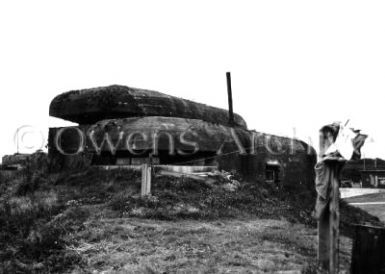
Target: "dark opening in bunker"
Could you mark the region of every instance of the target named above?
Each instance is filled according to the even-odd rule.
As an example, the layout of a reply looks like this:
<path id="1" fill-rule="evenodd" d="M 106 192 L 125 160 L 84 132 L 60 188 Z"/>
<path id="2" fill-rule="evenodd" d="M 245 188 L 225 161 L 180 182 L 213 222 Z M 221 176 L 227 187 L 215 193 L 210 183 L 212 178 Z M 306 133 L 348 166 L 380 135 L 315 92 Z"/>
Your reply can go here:
<path id="1" fill-rule="evenodd" d="M 265 176 L 266 182 L 275 183 L 279 183 L 280 181 L 280 165 L 277 163 L 267 163 L 266 165 L 265 172 Z"/>
<path id="2" fill-rule="evenodd" d="M 119 151 L 114 155 L 109 152 L 103 151 L 99 155 L 95 154 L 92 158 L 92 165 L 140 165 L 151 161 L 152 164 L 167 165 L 183 165 L 206 166 L 217 166 L 216 154 L 212 152 L 199 151 L 193 154 L 189 154 L 183 155 L 177 153 L 175 154 L 170 154 L 168 150 L 159 150 L 157 154 L 153 154 L 151 150 L 135 155 L 126 151 Z"/>

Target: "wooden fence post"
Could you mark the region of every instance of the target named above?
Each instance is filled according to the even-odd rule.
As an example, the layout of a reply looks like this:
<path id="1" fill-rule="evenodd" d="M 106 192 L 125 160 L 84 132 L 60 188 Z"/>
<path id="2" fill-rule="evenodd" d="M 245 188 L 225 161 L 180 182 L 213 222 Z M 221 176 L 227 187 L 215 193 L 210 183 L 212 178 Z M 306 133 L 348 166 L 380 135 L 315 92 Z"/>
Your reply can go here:
<path id="1" fill-rule="evenodd" d="M 151 166 L 148 164 L 146 163 L 142 165 L 142 172 L 141 191 L 141 196 L 143 196 L 147 195 L 151 193 Z"/>
<path id="2" fill-rule="evenodd" d="M 339 271 L 339 224 L 340 220 L 339 199 L 339 192 L 338 165 L 334 164 L 331 168 L 331 190 L 330 211 L 330 238 L 329 271 L 330 274 L 337 274 Z"/>
<path id="3" fill-rule="evenodd" d="M 339 229 L 340 217 L 340 207 L 339 202 L 340 198 L 339 183 L 339 174 L 344 164 L 344 161 L 338 160 L 330 160 L 326 160 L 328 172 L 328 182 L 330 191 L 329 195 L 329 203 L 323 214 L 319 217 L 318 224 L 318 261 L 321 268 L 331 274 L 337 274 L 339 271 L 339 241 L 340 233 Z"/>
<path id="4" fill-rule="evenodd" d="M 146 195 L 151 194 L 151 186 L 152 176 L 151 178 L 152 172 L 152 165 L 149 165 L 147 168 L 147 173 L 146 180 L 147 178 L 146 187 Z"/>

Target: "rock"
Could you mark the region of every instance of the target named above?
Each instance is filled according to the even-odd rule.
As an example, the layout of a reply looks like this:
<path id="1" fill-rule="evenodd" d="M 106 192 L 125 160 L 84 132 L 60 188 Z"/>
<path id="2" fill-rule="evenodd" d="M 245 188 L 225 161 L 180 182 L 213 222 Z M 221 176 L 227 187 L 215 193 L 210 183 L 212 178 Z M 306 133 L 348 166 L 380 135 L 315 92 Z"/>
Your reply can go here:
<path id="1" fill-rule="evenodd" d="M 130 213 L 135 216 L 140 217 L 146 216 L 145 215 L 146 211 L 146 208 L 142 207 L 138 207 L 140 208 L 133 208 Z"/>
<path id="2" fill-rule="evenodd" d="M 236 191 L 237 188 L 234 184 L 230 183 L 226 183 L 228 184 L 224 184 L 222 187 L 223 189 L 227 191 L 232 192 Z"/>
<path id="3" fill-rule="evenodd" d="M 188 204 L 186 209 L 188 213 L 195 213 L 199 212 L 199 209 L 190 205 L 189 206 Z"/>

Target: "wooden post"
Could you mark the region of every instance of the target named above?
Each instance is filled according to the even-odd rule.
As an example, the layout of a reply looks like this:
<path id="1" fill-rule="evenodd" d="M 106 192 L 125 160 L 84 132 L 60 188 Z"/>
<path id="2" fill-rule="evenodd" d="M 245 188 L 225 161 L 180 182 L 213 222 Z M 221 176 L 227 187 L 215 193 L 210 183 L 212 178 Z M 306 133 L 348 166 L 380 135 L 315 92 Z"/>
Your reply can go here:
<path id="1" fill-rule="evenodd" d="M 336 160 L 326 160 L 326 165 L 328 176 L 330 193 L 329 203 L 323 214 L 319 217 L 318 224 L 318 260 L 321 268 L 328 273 L 337 274 L 339 270 L 339 234 L 340 212 L 339 201 L 340 197 L 339 186 L 339 174 L 345 161 L 334 159 Z"/>
<path id="2" fill-rule="evenodd" d="M 142 164 L 142 170 L 141 174 L 142 172 L 141 188 L 141 196 L 145 196 L 146 194 L 147 175 L 147 164 Z"/>
<path id="3" fill-rule="evenodd" d="M 329 214 L 330 222 L 330 234 L 329 267 L 329 274 L 337 274 L 339 270 L 339 224 L 340 220 L 339 205 L 339 192 L 338 169 L 338 163 L 332 165 L 331 170 L 331 198 L 329 206 L 330 206 L 330 216 Z"/>
<path id="4" fill-rule="evenodd" d="M 142 172 L 141 191 L 141 196 L 143 196 L 147 195 L 151 193 L 151 166 L 148 164 L 146 163 L 142 165 Z"/>
<path id="5" fill-rule="evenodd" d="M 151 193 L 151 183 L 152 177 L 151 179 L 152 172 L 152 168 L 150 164 L 147 168 L 147 173 L 146 180 L 147 178 L 146 187 L 146 195 L 152 194 Z"/>

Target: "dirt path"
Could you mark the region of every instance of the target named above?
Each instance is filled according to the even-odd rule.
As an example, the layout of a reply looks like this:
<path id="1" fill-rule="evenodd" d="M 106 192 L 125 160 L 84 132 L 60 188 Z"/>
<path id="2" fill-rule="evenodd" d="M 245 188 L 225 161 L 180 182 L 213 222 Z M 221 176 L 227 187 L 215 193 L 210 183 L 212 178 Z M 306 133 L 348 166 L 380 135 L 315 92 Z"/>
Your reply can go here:
<path id="1" fill-rule="evenodd" d="M 360 196 L 369 194 L 382 193 L 380 192 L 384 193 L 385 191 L 385 189 L 371 188 L 340 188 L 341 196 L 342 200 L 343 199 Z"/>
<path id="2" fill-rule="evenodd" d="M 378 217 L 381 221 L 385 223 L 385 192 L 380 192 L 382 193 L 377 193 L 364 195 L 355 197 L 351 197 L 344 200 L 352 205 L 360 208 L 366 211 L 370 214 Z"/>

